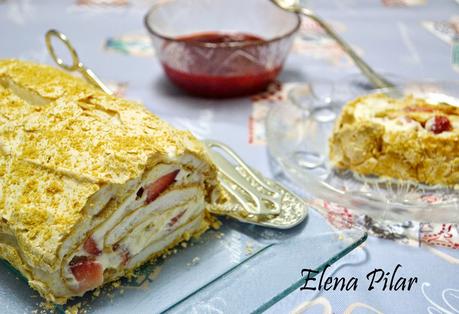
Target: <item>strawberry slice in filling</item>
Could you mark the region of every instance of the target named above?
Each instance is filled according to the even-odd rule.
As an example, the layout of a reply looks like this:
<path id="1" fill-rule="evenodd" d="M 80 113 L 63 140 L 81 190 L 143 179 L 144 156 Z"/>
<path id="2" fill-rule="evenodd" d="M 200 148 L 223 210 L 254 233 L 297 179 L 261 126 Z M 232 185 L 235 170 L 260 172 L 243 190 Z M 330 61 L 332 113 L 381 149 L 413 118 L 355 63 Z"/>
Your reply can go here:
<path id="1" fill-rule="evenodd" d="M 87 238 L 83 244 L 83 250 L 91 256 L 75 256 L 69 264 L 70 270 L 78 283 L 78 292 L 84 292 L 95 288 L 103 284 L 104 278 L 104 268 L 102 264 L 96 260 L 96 256 L 102 255 L 102 251 L 98 247 L 96 242 L 91 236 Z M 152 202 L 174 182 L 180 170 L 175 170 L 164 175 L 144 188 L 143 187 L 139 198 L 145 191 L 146 195 L 145 205 Z M 130 258 L 129 250 L 120 248 L 116 244 L 113 248 L 114 251 L 119 251 L 121 259 L 121 265 L 126 266 Z M 170 226 L 173 226 L 185 212 L 182 212 L 170 221 Z"/>
<path id="2" fill-rule="evenodd" d="M 437 115 L 425 122 L 425 128 L 429 131 L 435 134 L 439 134 L 445 132 L 450 131 L 453 129 L 452 125 L 450 121 L 446 116 Z"/>
<path id="3" fill-rule="evenodd" d="M 171 219 L 168 223 L 168 227 L 172 227 L 179 221 L 181 217 L 185 214 L 186 210 L 183 210 L 183 211 L 179 213 Z"/>
<path id="4" fill-rule="evenodd" d="M 179 172 L 179 170 L 175 170 L 161 177 L 152 183 L 146 186 L 145 190 L 146 190 L 147 195 L 146 199 L 145 204 L 148 204 L 152 202 L 165 190 L 173 183 L 174 183 L 176 177 Z"/>
<path id="5" fill-rule="evenodd" d="M 122 266 L 126 266 L 130 258 L 131 257 L 128 249 L 123 247 L 121 247 L 118 243 L 113 245 L 113 251 L 117 252 L 120 255 L 121 259 L 121 264 Z"/>
<path id="6" fill-rule="evenodd" d="M 78 292 L 84 292 L 90 290 L 102 285 L 104 279 L 103 276 L 103 266 L 92 258 L 87 256 L 81 256 L 73 258 L 69 265 L 71 271 L 75 278 L 78 283 Z"/>
<path id="7" fill-rule="evenodd" d="M 124 267 L 128 264 L 130 257 L 129 251 L 127 250 L 123 250 L 122 252 L 121 259 L 122 259 L 121 263 Z"/>
<path id="8" fill-rule="evenodd" d="M 97 243 L 95 241 L 92 237 L 88 237 L 84 243 L 83 246 L 84 250 L 88 253 L 92 255 L 96 255 L 97 256 L 101 254 L 101 250 L 97 247 Z"/>

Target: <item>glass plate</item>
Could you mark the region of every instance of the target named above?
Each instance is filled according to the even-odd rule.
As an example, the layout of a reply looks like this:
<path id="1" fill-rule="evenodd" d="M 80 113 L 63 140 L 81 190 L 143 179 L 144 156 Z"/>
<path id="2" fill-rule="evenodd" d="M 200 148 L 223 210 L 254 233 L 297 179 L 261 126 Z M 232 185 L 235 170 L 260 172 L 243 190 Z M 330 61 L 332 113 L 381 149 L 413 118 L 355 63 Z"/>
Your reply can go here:
<path id="1" fill-rule="evenodd" d="M 430 186 L 409 182 L 405 182 L 374 177 L 363 177 L 349 171 L 345 172 L 335 172 L 328 161 L 328 139 L 343 105 L 348 101 L 360 95 L 381 91 L 371 91 L 369 85 L 354 77 L 338 85 L 321 82 L 315 85 L 298 85 L 290 90 L 288 100 L 272 108 L 266 122 L 266 130 L 269 153 L 275 164 L 283 170 L 285 176 L 301 188 L 303 193 L 325 199 L 349 208 L 358 213 L 366 214 L 379 220 L 402 221 L 412 220 L 434 222 L 459 222 L 459 200 L 457 190 L 438 186 Z M 400 85 L 399 89 L 405 93 L 427 98 L 433 101 L 443 100 L 459 105 L 459 82 L 431 82 L 416 82 Z"/>
<path id="2" fill-rule="evenodd" d="M 208 231 L 199 239 L 185 249 L 178 249 L 176 253 L 166 259 L 142 267 L 138 272 L 138 277 L 130 280 L 125 279 L 116 284 L 109 284 L 100 291 L 96 297 L 93 292 L 71 301 L 66 307 L 58 306 L 55 310 L 62 313 L 71 306 L 80 304 L 81 310 L 92 313 L 129 313 L 190 312 L 193 308 L 198 314 L 209 308 L 226 313 L 243 313 L 266 309 L 302 285 L 304 281 L 301 277 L 301 269 L 306 268 L 320 271 L 327 264 L 332 264 L 367 239 L 366 232 L 354 229 L 338 232 L 333 230 L 317 212 L 310 211 L 308 217 L 303 223 L 292 229 L 283 231 L 243 224 L 230 219 L 223 219 L 222 229 Z M 1 277 L 0 284 L 0 302 L 3 314 L 16 313 L 29 313 L 36 309 L 40 313 L 46 312 L 39 304 L 43 301 L 27 284 L 11 266 L 4 262 L 0 266 Z"/>

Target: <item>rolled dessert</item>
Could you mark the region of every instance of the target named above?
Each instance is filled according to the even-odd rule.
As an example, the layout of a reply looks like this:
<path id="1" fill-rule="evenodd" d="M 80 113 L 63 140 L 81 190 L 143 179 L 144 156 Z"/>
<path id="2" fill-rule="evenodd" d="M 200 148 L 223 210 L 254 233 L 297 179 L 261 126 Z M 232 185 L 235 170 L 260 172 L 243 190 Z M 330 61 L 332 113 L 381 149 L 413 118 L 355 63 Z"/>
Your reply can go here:
<path id="1" fill-rule="evenodd" d="M 161 255 L 180 242 L 199 235 L 215 222 L 206 210 L 219 189 L 216 177 L 216 169 L 205 154 L 202 144 L 188 132 L 175 129 L 136 103 L 107 95 L 79 79 L 49 66 L 14 60 L 0 60 L 0 257 L 15 267 L 44 298 L 55 303 L 64 303 L 68 300 L 132 272 L 135 268 Z"/>
<path id="2" fill-rule="evenodd" d="M 431 103 L 425 99 L 412 96 L 407 96 L 403 98 L 392 98 L 384 94 L 371 94 L 355 99 L 345 105 L 329 140 L 330 161 L 335 168 L 352 171 L 362 175 L 372 175 L 380 177 L 433 185 L 453 186 L 459 184 L 459 107 L 445 102 Z"/>

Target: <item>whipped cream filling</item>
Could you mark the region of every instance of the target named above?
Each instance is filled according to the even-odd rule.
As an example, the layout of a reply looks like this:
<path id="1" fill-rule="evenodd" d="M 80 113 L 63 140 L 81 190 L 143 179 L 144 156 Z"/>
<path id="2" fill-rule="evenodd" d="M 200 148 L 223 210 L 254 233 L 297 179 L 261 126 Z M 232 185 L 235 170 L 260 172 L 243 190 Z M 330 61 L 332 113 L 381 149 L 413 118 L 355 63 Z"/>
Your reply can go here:
<path id="1" fill-rule="evenodd" d="M 192 201 L 183 206 L 178 206 L 159 214 L 154 215 L 140 226 L 136 227 L 131 233 L 118 244 L 119 249 L 113 252 L 107 253 L 103 253 L 95 259 L 102 264 L 104 269 L 108 269 L 110 268 L 117 269 L 124 261 L 120 252 L 127 252 L 130 260 L 152 243 L 162 239 L 163 238 L 174 232 L 177 227 L 186 223 L 190 218 L 198 215 L 202 210 L 203 206 L 203 202 Z M 175 225 L 168 226 L 173 218 L 180 216 Z"/>
<path id="2" fill-rule="evenodd" d="M 184 205 L 180 205 L 172 209 L 158 215 L 154 215 L 135 228 L 131 234 L 120 241 L 119 245 L 126 248 L 132 256 L 136 255 L 151 243 L 161 238 L 175 229 L 182 224 L 202 211 L 204 207 L 204 202 L 202 198 L 198 200 L 193 200 Z"/>
<path id="3" fill-rule="evenodd" d="M 138 190 L 141 185 L 141 181 L 148 181 L 154 173 L 154 170 L 162 164 L 158 164 L 154 169 L 147 171 L 143 178 L 136 178 L 128 181 L 121 185 L 109 185 L 102 188 L 89 199 L 84 209 L 92 219 L 84 219 L 73 234 L 64 242 L 59 251 L 59 258 L 62 259 L 68 254 L 74 250 L 77 245 L 82 243 L 86 237 L 89 230 L 97 228 L 97 226 L 104 218 L 97 217 L 104 208 L 109 204 L 110 200 L 117 199 L 136 188 Z M 184 154 L 173 161 L 177 165 L 175 169 L 181 168 L 176 178 L 176 182 L 182 183 L 193 182 L 201 182 L 203 170 L 209 166 L 193 154 Z M 129 200 L 123 202 L 120 206 L 128 206 Z M 132 191 L 130 195 L 132 200 L 132 193 L 136 193 Z"/>
<path id="4" fill-rule="evenodd" d="M 93 234 L 81 241 L 81 246 L 67 259 L 71 262 L 74 257 L 89 256 L 102 265 L 104 269 L 125 267 L 127 262 L 151 243 L 174 231 L 173 224 L 179 225 L 203 211 L 205 207 L 204 197 L 201 186 L 203 180 L 201 171 L 191 170 L 182 164 L 158 164 L 143 176 L 141 180 L 133 181 L 129 191 L 133 191 L 112 214 L 95 228 Z M 145 190 L 147 186 L 175 170 L 179 170 L 173 183 L 151 203 L 146 203 L 147 194 Z M 68 264 L 63 271 L 63 275 L 72 289 L 78 289 L 78 284 Z M 100 254 L 93 256 L 84 249 L 84 242 L 91 237 L 96 249 Z M 102 192 L 99 198 L 105 200 L 93 203 L 98 205 L 111 199 L 108 195 L 112 191 L 107 191 L 106 195 Z M 195 159 L 193 155 L 189 160 L 191 164 Z M 201 165 L 196 163 L 197 168 Z"/>
<path id="5" fill-rule="evenodd" d="M 117 194 L 132 190 L 139 184 L 140 179 L 134 179 L 127 182 L 123 185 L 109 185 L 102 188 L 90 198 L 84 210 L 93 216 L 99 214 Z M 59 251 L 59 258 L 61 259 L 79 244 L 80 244 L 85 240 L 86 234 L 94 225 L 100 222 L 104 218 L 98 218 L 96 217 L 92 219 L 86 219 L 79 225 L 78 232 L 75 232 L 64 242 Z"/>
<path id="6" fill-rule="evenodd" d="M 156 241 L 152 243 L 141 251 L 137 255 L 130 259 L 126 267 L 129 269 L 140 265 L 147 260 L 153 255 L 163 250 L 170 245 L 179 238 L 180 235 L 187 233 L 191 234 L 196 231 L 202 228 L 201 226 L 204 219 L 204 213 L 202 212 L 201 214 L 187 223 L 179 227 L 165 236 Z"/>
<path id="7" fill-rule="evenodd" d="M 431 135 L 432 133 L 421 125 L 419 122 L 402 115 L 396 118 L 380 117 L 378 115 L 393 107 L 386 100 L 378 99 L 367 99 L 364 101 L 356 105 L 354 113 L 356 118 L 364 120 L 370 120 L 375 123 L 382 125 L 388 132 L 393 131 L 409 131 L 414 130 L 419 133 L 425 135 Z M 449 119 L 454 130 L 459 130 L 459 120 L 453 118 L 455 117 L 450 117 Z M 448 137 L 452 136 L 452 132 L 446 131 L 439 134 L 435 134 L 435 136 L 444 137 Z"/>
<path id="8" fill-rule="evenodd" d="M 203 195 L 197 187 L 188 187 L 177 190 L 173 190 L 161 196 L 153 202 L 145 206 L 140 207 L 125 217 L 111 230 L 107 232 L 105 237 L 104 246 L 110 246 L 115 244 L 118 240 L 135 226 L 146 219 L 150 215 L 153 213 L 162 211 L 171 208 L 172 206 L 183 205 L 197 195 Z"/>
<path id="9" fill-rule="evenodd" d="M 142 197 L 138 199 L 137 193 L 132 193 L 120 206 L 108 219 L 103 222 L 100 226 L 96 227 L 95 231 L 92 235 L 93 240 L 96 242 L 98 248 L 100 249 L 104 247 L 103 241 L 106 234 L 110 230 L 126 215 L 130 212 L 138 208 L 144 204 L 146 197 L 146 193 L 143 193 Z M 149 183 L 153 182 L 158 179 L 164 175 L 173 171 L 177 169 L 177 165 L 159 165 L 151 170 L 149 174 L 147 174 L 146 178 L 141 181 L 136 190 L 137 192 L 142 186 L 146 186 Z M 84 248 L 80 247 L 80 251 Z"/>

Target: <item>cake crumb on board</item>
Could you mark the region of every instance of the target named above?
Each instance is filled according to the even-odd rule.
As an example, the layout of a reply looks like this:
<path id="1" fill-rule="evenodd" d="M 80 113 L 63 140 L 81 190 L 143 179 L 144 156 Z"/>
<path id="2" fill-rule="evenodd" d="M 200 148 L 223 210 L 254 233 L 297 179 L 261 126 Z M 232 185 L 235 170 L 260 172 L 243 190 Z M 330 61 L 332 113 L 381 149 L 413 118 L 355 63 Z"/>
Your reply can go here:
<path id="1" fill-rule="evenodd" d="M 71 306 L 65 309 L 65 314 L 81 314 L 85 312 L 86 311 L 80 311 L 81 307 L 81 303 L 77 303 L 77 304 Z"/>
<path id="2" fill-rule="evenodd" d="M 190 266 L 188 267 L 192 266 L 197 265 L 195 264 L 199 263 L 200 259 L 199 257 L 194 257 L 191 262 L 187 263 L 187 266 Z"/>
<path id="3" fill-rule="evenodd" d="M 246 245 L 245 249 L 246 255 L 250 255 L 253 254 L 254 250 L 253 244 L 249 242 Z"/>

